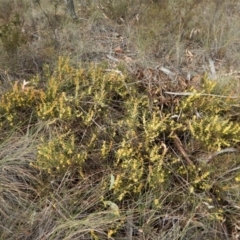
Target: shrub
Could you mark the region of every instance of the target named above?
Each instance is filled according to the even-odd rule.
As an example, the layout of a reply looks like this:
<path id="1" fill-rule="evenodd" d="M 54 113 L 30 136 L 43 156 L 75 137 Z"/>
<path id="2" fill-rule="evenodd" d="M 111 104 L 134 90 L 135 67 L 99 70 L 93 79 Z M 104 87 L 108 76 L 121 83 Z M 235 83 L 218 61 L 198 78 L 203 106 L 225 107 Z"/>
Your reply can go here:
<path id="1" fill-rule="evenodd" d="M 230 121 L 230 109 L 235 100 L 230 98 L 225 99 L 223 105 L 223 97 L 211 94 L 216 84 L 204 77 L 201 92 L 191 89 L 192 93 L 176 102 L 171 113 L 170 108 L 165 108 L 161 111 L 159 107 L 160 101 L 154 98 L 154 106 L 148 96 L 147 89 L 140 89 L 140 85 L 131 81 L 131 79 L 116 72 L 107 72 L 101 68 L 92 66 L 87 70 L 72 67 L 67 60 L 60 57 L 57 68 L 51 73 L 46 67 L 44 79 L 40 80 L 36 78 L 25 85 L 14 83 L 11 89 L 1 97 L 0 108 L 2 119 L 1 127 L 13 126 L 22 122 L 28 122 L 31 115 L 32 122 L 45 121 L 51 130 L 51 136 L 44 136 L 38 150 L 36 166 L 42 170 L 47 170 L 49 174 L 56 174 L 70 168 L 77 169 L 83 177 L 86 170 L 85 166 L 89 164 L 115 169 L 112 175 L 114 180 L 111 189 L 116 196 L 120 200 L 129 194 L 140 194 L 144 188 L 157 188 L 167 181 L 168 175 L 165 162 L 175 162 L 174 153 L 168 145 L 173 144 L 177 150 L 183 153 L 176 141 L 185 138 L 184 148 L 188 149 L 191 143 L 206 151 L 216 151 L 229 146 L 233 147 L 240 142 L 240 127 L 238 122 Z M 208 174 L 204 171 L 200 178 L 194 174 L 190 182 L 203 181 Z M 188 161 L 194 172 L 198 163 L 183 155 Z M 182 172 L 179 165 L 179 173 L 183 175 L 187 172 Z M 42 88 L 40 81 L 46 82 Z M 173 114 L 178 116 L 177 121 L 173 116 Z M 110 166 L 105 165 L 110 162 Z M 193 147 L 192 152 L 196 151 Z"/>
<path id="2" fill-rule="evenodd" d="M 217 82 L 209 80 L 206 75 L 202 80 L 201 90 L 197 91 L 191 87 L 174 98 L 166 94 L 165 99 L 150 94 L 149 89 L 142 83 L 136 82 L 132 77 L 123 75 L 118 71 L 107 71 L 103 68 L 91 65 L 88 69 L 72 67 L 68 59 L 60 58 L 56 67 L 53 71 L 46 67 L 42 78 L 36 77 L 27 83 L 16 82 L 0 97 L 1 130 L 17 128 L 23 131 L 30 130 L 31 126 L 42 123 L 46 126 L 42 132 L 37 151 L 36 161 L 30 164 L 51 178 L 62 176 L 67 172 L 73 172 L 81 179 L 92 174 L 98 176 L 98 182 L 106 174 L 102 185 L 105 195 L 101 199 L 114 203 L 130 198 L 138 198 L 146 192 L 151 192 L 151 206 L 160 209 L 170 201 L 173 207 L 183 200 L 184 194 L 172 199 L 167 197 L 162 203 L 159 199 L 159 191 L 169 191 L 173 188 L 183 187 L 181 181 L 185 182 L 190 196 L 196 194 L 205 194 L 204 200 L 211 202 L 213 198 L 220 203 L 225 201 L 224 193 L 229 186 L 214 181 L 218 176 L 227 173 L 223 163 L 220 167 L 218 161 L 214 161 L 209 169 L 209 154 L 223 162 L 225 157 L 218 157 L 218 152 L 226 147 L 236 148 L 240 141 L 240 126 L 237 120 L 232 117 L 231 109 L 237 105 L 239 99 L 229 96 L 218 95 L 214 93 Z M 223 219 L 225 213 L 219 207 L 209 213 L 213 221 Z M 239 172 L 235 170 L 232 178 L 237 184 L 239 177 Z M 110 228 L 110 235 L 116 232 L 120 225 Z M 194 197 L 186 201 L 187 205 L 194 201 Z M 236 164 L 237 159 L 231 159 L 232 164 Z M 169 87 L 173 88 L 172 83 L 168 81 Z M 206 152 L 207 156 L 197 153 Z M 156 93 L 162 92 L 157 88 Z"/>
<path id="3" fill-rule="evenodd" d="M 9 22 L 1 25 L 0 28 L 0 39 L 2 43 L 4 48 L 8 54 L 13 55 L 11 54 L 16 54 L 17 52 L 18 47 L 26 43 L 27 40 L 26 37 L 22 31 L 22 26 L 23 22 L 22 22 L 19 14 L 17 13 L 16 13 L 13 19 Z"/>

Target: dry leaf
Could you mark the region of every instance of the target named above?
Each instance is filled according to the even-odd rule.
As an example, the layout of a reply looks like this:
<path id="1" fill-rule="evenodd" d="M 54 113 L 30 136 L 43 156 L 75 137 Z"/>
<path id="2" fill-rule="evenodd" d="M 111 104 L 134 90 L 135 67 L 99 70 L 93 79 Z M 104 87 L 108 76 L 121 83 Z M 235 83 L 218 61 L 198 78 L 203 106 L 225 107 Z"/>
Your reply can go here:
<path id="1" fill-rule="evenodd" d="M 115 53 L 123 53 L 123 49 L 119 46 L 114 49 Z"/>

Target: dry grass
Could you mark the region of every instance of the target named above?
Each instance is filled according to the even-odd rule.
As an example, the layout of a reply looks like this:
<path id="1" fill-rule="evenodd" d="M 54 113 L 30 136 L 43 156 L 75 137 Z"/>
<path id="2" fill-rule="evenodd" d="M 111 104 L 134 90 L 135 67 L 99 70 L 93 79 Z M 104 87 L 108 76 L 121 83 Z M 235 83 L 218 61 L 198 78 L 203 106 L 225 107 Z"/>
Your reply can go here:
<path id="1" fill-rule="evenodd" d="M 16 14 L 21 14 L 21 23 L 19 27 L 22 35 L 28 43 L 20 43 L 14 58 L 8 56 L 9 52 L 3 54 L 2 64 L 10 70 L 16 70 L 18 77 L 22 78 L 41 71 L 44 63 L 50 63 L 56 60 L 59 55 L 70 56 L 75 63 L 92 61 L 98 63 L 105 60 L 112 68 L 120 61 L 134 69 L 139 65 L 146 67 L 165 66 L 183 74 L 192 76 L 206 72 L 211 73 L 209 66 L 209 58 L 213 60 L 217 72 L 221 71 L 228 72 L 238 66 L 239 33 L 237 30 L 240 24 L 238 16 L 240 6 L 237 1 L 231 2 L 226 1 L 221 4 L 216 1 L 209 2 L 192 0 L 188 3 L 167 0 L 159 2 L 155 1 L 140 0 L 111 2 L 111 1 L 92 1 L 76 3 L 76 8 L 79 18 L 76 23 L 67 17 L 64 6 L 56 1 L 55 4 L 49 4 L 49 0 L 43 0 L 34 4 L 26 0 L 22 4 L 10 3 L 5 1 L 1 3 L 3 8 L 8 8 L 9 14 L 0 14 L 0 21 L 3 25 L 11 22 Z M 113 61 L 107 57 L 110 55 L 118 60 Z"/>
<path id="2" fill-rule="evenodd" d="M 160 1 L 140 0 L 102 1 L 75 1 L 78 18 L 77 22 L 73 21 L 67 16 L 64 5 L 56 0 L 52 5 L 49 0 L 42 0 L 40 5 L 29 0 L 19 1 L 5 0 L 0 3 L 0 19 L 0 49 L 1 53 L 0 66 L 0 89 L 1 95 L 9 86 L 11 81 L 29 79 L 36 75 L 41 75 L 45 64 L 54 66 L 59 56 L 68 56 L 73 65 L 87 66 L 90 61 L 97 65 L 103 65 L 108 69 L 125 71 L 148 87 L 150 94 L 166 78 L 175 84 L 177 79 L 186 79 L 194 81 L 195 77 L 207 73 L 219 82 L 214 93 L 222 95 L 238 95 L 240 90 L 239 74 L 240 22 L 239 18 L 240 6 L 239 1 L 179 1 L 166 0 Z M 167 164 L 163 166 L 172 173 L 166 184 L 156 193 L 147 188 L 136 198 L 132 196 L 122 202 L 111 198 L 111 191 L 107 192 L 103 184 L 110 183 L 110 169 L 81 177 L 75 171 L 70 170 L 60 177 L 52 177 L 30 166 L 36 159 L 36 153 L 40 138 L 49 134 L 46 127 L 39 123 L 21 130 L 15 125 L 10 133 L 1 129 L 0 146 L 0 239 L 24 239 L 28 240 L 59 239 L 78 239 L 87 240 L 108 239 L 125 240 L 187 239 L 191 240 L 202 239 L 239 239 L 240 203 L 239 177 L 240 153 L 229 153 L 217 156 L 212 164 L 202 166 L 203 169 L 209 168 L 212 187 L 210 191 L 192 191 L 192 184 L 171 166 Z M 232 118 L 240 119 L 239 105 L 233 105 Z M 5 26 L 8 34 L 15 33 L 20 35 L 19 39 L 11 35 L 7 42 L 3 30 Z M 205 153 L 197 153 L 192 157 L 196 160 L 201 159 Z M 20 22 L 14 26 L 14 19 L 20 13 Z M 163 66 L 171 73 L 169 75 L 158 69 Z M 13 43 L 14 50 L 7 45 L 9 41 Z M 103 196 L 110 198 L 108 203 L 104 202 Z M 157 196 L 158 202 L 157 207 L 153 203 Z M 223 194 L 218 189 L 225 189 Z"/>
<path id="3" fill-rule="evenodd" d="M 1 188 L 0 203 L 1 201 L 0 216 L 1 239 L 107 239 L 146 239 L 150 240 L 159 239 L 217 239 L 234 239 L 229 236 L 230 231 L 234 232 L 235 225 L 231 225 L 234 218 L 237 225 L 240 215 L 239 209 L 240 193 L 234 179 L 234 173 L 239 171 L 239 156 L 230 155 L 221 159 L 217 167 L 219 171 L 215 171 L 214 184 L 217 188 L 219 184 L 224 187 L 226 195 L 220 196 L 221 200 L 218 204 L 214 201 L 218 201 L 211 192 L 191 192 L 191 183 L 186 182 L 176 171 L 174 179 L 169 179 L 169 185 L 164 188 L 157 193 L 153 193 L 149 190 L 141 195 L 137 200 L 131 199 L 118 204 L 119 214 L 114 214 L 114 210 L 103 204 L 102 197 L 105 193 L 101 189 L 105 179 L 96 179 L 93 174 L 82 179 L 72 172 L 67 172 L 60 178 L 52 179 L 28 165 L 35 160 L 38 133 L 24 134 L 13 134 L 1 144 L 0 176 Z M 119 224 L 119 232 L 113 237 L 107 237 L 109 229 L 113 229 Z M 157 195 L 160 207 L 156 209 L 152 204 Z M 232 162 L 231 168 L 226 167 L 221 169 L 228 160 Z M 222 219 L 222 211 L 227 218 Z M 108 178 L 109 172 L 103 173 Z"/>

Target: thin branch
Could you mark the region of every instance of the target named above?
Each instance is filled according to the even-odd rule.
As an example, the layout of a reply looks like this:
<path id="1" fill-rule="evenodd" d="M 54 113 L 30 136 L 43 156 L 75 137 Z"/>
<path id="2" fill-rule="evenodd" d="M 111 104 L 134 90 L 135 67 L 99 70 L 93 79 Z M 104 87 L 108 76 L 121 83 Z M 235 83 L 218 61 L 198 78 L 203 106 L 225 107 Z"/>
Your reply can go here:
<path id="1" fill-rule="evenodd" d="M 173 136 L 174 143 L 177 148 L 183 156 L 188 163 L 188 164 L 193 165 L 194 165 L 192 161 L 190 159 L 179 138 L 175 133 Z"/>
<path id="2" fill-rule="evenodd" d="M 215 152 L 208 156 L 206 160 L 205 159 L 206 163 L 208 163 L 213 160 L 213 158 L 221 154 L 228 153 L 238 152 L 239 150 L 236 148 L 226 148 Z"/>
<path id="3" fill-rule="evenodd" d="M 171 95 L 180 96 L 189 96 L 197 94 L 200 94 L 200 96 L 210 96 L 215 97 L 226 98 L 237 99 L 240 97 L 236 96 L 227 96 L 223 95 L 209 94 L 202 93 L 186 92 L 173 92 L 165 91 L 164 93 Z"/>

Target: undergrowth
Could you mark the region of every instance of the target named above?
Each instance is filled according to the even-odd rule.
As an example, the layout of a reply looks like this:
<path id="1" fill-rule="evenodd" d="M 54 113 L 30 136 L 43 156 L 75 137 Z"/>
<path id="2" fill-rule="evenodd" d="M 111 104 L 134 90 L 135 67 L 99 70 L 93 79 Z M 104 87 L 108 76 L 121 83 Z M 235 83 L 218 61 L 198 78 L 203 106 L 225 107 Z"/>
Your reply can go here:
<path id="1" fill-rule="evenodd" d="M 74 1 L 77 19 L 72 20 L 63 1 L 0 0 L 0 7 L 0 229 L 0 239 L 25 239 L 29 240 L 58 239 L 120 239 L 164 240 L 174 239 L 239 239 L 240 199 L 239 143 L 240 138 L 239 89 L 239 17 L 240 5 L 238 1 L 172 0 L 134 0 L 128 1 L 88 0 Z"/>
<path id="2" fill-rule="evenodd" d="M 73 67 L 68 59 L 60 58 L 53 72 L 46 65 L 43 76 L 38 75 L 27 82 L 14 82 L 10 88 L 3 93 L 0 100 L 1 133 L 16 131 L 23 135 L 36 132 L 36 126 L 42 126 L 37 132 L 38 136 L 33 157 L 27 167 L 45 176 L 42 184 L 51 186 L 55 182 L 61 188 L 65 178 L 72 180 L 62 197 L 72 191 L 80 182 L 89 180 L 101 193 L 96 204 L 96 219 L 99 213 L 105 227 L 98 230 L 99 225 L 93 225 L 88 217 L 81 221 L 74 212 L 66 209 L 64 222 L 45 234 L 56 239 L 63 235 L 67 239 L 73 239 L 88 233 L 95 239 L 107 237 L 115 239 L 120 235 L 128 220 L 127 201 L 130 205 L 146 203 L 137 203 L 140 198 L 148 201 L 149 209 L 154 210 L 152 217 L 163 214 L 167 210 L 172 217 L 178 215 L 180 228 L 176 234 L 189 235 L 188 225 L 194 224 L 195 218 L 205 235 L 224 224 L 228 230 L 220 229 L 218 233 L 220 238 L 233 232 L 235 219 L 230 216 L 228 207 L 238 210 L 239 158 L 238 151 L 240 139 L 240 130 L 239 117 L 232 116 L 232 109 L 239 104 L 239 97 L 229 95 L 230 91 L 226 90 L 224 95 L 218 95 L 215 91 L 217 82 L 203 76 L 199 92 L 191 87 L 183 89 L 182 95 L 173 97 L 164 92 L 165 100 L 157 95 L 151 95 L 144 82 L 136 82 L 134 78 L 114 70 L 110 71 L 104 67 L 91 65 L 87 69 L 80 67 Z M 62 211 L 69 206 L 58 205 L 56 195 L 51 202 L 51 211 L 59 207 Z M 36 198 L 40 200 L 46 196 L 51 189 L 44 191 L 39 185 Z M 132 219 L 131 228 L 144 224 L 130 212 Z M 5 177 L 5 161 L 1 160 L 1 176 Z M 159 221 L 155 226 L 147 226 L 156 230 L 162 227 Z M 186 214 L 192 213 L 190 220 L 186 221 L 182 211 Z M 204 221 L 196 213 L 204 210 Z M 67 199 L 75 204 L 80 204 L 77 199 Z M 167 88 L 173 88 L 172 83 L 168 82 Z M 137 234 L 143 237 L 139 226 Z M 3 185 L 1 191 L 6 192 L 7 188 Z M 3 221 L 7 213 L 0 215 Z M 141 207 L 136 206 L 136 212 L 140 211 Z M 220 180 L 225 177 L 229 182 Z M 9 201 L 3 196 L 2 201 Z M 4 137 L 0 140 L 4 145 Z M 5 154 L 2 159 L 8 159 Z M 88 228 L 81 227 L 86 224 Z M 155 89 L 157 93 L 161 89 Z M 232 188 L 234 184 L 236 191 Z"/>

